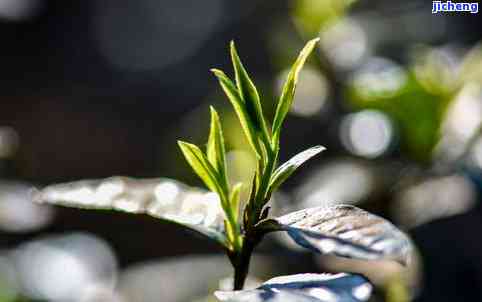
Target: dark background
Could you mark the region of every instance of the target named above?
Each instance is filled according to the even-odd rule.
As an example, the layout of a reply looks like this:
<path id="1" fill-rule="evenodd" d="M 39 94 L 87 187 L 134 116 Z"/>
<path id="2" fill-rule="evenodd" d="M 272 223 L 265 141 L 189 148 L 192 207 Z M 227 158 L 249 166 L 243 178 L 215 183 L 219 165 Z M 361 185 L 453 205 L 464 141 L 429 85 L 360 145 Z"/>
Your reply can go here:
<path id="1" fill-rule="evenodd" d="M 18 133 L 19 145 L 15 154 L 1 160 L 1 179 L 23 181 L 38 185 L 88 178 L 101 178 L 113 175 L 127 175 L 135 177 L 172 177 L 197 186 L 201 183 L 191 175 L 177 148 L 176 139 L 182 138 L 201 143 L 207 134 L 208 120 L 208 103 L 227 104 L 208 69 L 215 67 L 230 71 L 227 45 L 233 38 L 249 71 L 269 100 L 265 104 L 275 104 L 271 89 L 281 66 L 286 67 L 307 39 L 297 32 L 291 18 L 293 3 L 286 1 L 211 1 L 205 5 L 192 1 L 50 1 L 42 1 L 29 17 L 0 19 L 0 124 L 12 127 Z M 220 252 L 216 246 L 172 225 L 147 217 L 59 208 L 52 224 L 40 230 L 21 234 L 6 232 L 0 233 L 0 247 L 5 250 L 44 234 L 83 230 L 95 234 L 109 242 L 117 254 L 121 267 L 151 259 L 187 254 Z M 482 228 L 480 205 L 466 213 L 433 221 L 409 230 L 424 260 L 425 282 L 419 301 L 482 301 L 482 244 L 479 233 Z M 376 13 L 389 35 L 400 39 L 384 39 L 376 45 L 375 53 L 405 66 L 411 62 L 406 50 L 419 43 L 437 47 L 449 44 L 469 48 L 482 39 L 480 14 L 430 15 L 431 3 L 424 1 L 357 1 L 346 14 Z M 285 188 L 288 192 L 302 182 L 309 170 L 340 157 L 357 157 L 344 148 L 336 131 L 343 116 L 355 110 L 344 103 L 344 77 L 330 76 L 330 69 L 324 69 L 333 87 L 330 97 L 330 113 L 308 118 L 289 116 L 283 139 L 283 160 L 309 146 L 321 143 L 329 149 L 322 159 L 318 159 Z M 418 161 L 405 152 L 402 143 L 394 143 L 390 151 L 379 159 L 358 159 L 382 167 L 395 166 L 401 170 L 415 167 L 424 175 L 433 175 L 435 164 Z M 388 204 L 395 190 L 391 186 L 372 196 L 365 207 L 389 218 Z M 421 34 L 440 24 L 438 18 L 443 18 L 444 29 L 436 34 L 408 35 L 407 23 Z M 280 33 L 288 32 L 295 45 L 272 44 L 273 39 Z M 287 64 L 278 64 L 272 59 L 280 53 L 289 53 Z M 475 168 L 467 178 L 476 185 L 480 173 Z M 163 22 L 156 24 L 144 14 L 159 15 Z M 457 164 L 450 164 L 450 170 L 467 175 Z M 414 16 L 408 23 L 402 20 Z"/>

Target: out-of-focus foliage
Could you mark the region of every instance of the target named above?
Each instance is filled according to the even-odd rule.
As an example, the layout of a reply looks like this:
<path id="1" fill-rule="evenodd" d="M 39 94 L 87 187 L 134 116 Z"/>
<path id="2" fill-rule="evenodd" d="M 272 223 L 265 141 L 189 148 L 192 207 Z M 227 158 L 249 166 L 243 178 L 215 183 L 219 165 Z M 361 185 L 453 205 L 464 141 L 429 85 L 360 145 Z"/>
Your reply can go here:
<path id="1" fill-rule="evenodd" d="M 2 251 L 0 258 L 0 302 L 53 301 L 122 301 L 115 291 L 118 269 L 117 260 L 112 249 L 106 242 L 91 234 L 85 233 L 70 233 L 66 234 L 37 238 L 9 250 Z"/>
<path id="2" fill-rule="evenodd" d="M 380 62 L 382 66 L 377 66 L 393 70 L 374 69 L 371 74 L 356 74 L 348 94 L 355 110 L 368 109 L 375 109 L 385 113 L 394 121 L 399 128 L 402 148 L 411 158 L 423 162 L 430 162 L 433 150 L 440 138 L 440 129 L 447 106 L 454 95 L 453 93 L 447 94 L 440 91 L 431 92 L 426 89 L 418 82 L 413 74 L 405 72 L 401 68 L 385 66 Z"/>
<path id="3" fill-rule="evenodd" d="M 165 301 L 192 301 L 209 296 L 210 301 L 218 301 L 214 297 L 212 293 L 221 287 L 225 281 L 229 282 L 225 290 L 232 288 L 232 280 L 224 280 L 231 275 L 231 266 L 227 258 L 220 255 L 209 255 L 201 256 L 193 256 L 177 257 L 160 261 L 151 261 L 133 265 L 121 273 L 119 280 L 119 292 L 129 301 L 156 302 L 160 300 Z M 275 262 L 268 257 L 255 255 L 253 258 L 253 263 L 252 278 L 266 277 L 275 269 Z"/>
<path id="4" fill-rule="evenodd" d="M 319 30 L 325 26 L 330 22 L 332 22 L 343 16 L 356 0 L 343 0 L 339 1 L 333 0 L 302 0 L 298 1 L 294 1 L 293 16 L 294 14 L 295 21 L 306 36 L 312 36 L 318 34 Z"/>
<path id="5" fill-rule="evenodd" d="M 425 163 L 432 161 L 434 149 L 440 141 L 442 134 L 442 126 L 447 116 L 448 107 L 454 102 L 457 95 L 465 85 L 470 85 L 474 82 L 481 86 L 481 82 L 477 78 L 477 62 L 467 63 L 464 59 L 461 63 L 455 62 L 451 54 L 441 50 L 423 48 L 414 53 L 415 60 L 413 65 L 407 69 L 385 59 L 373 59 L 365 63 L 352 77 L 349 83 L 347 95 L 354 110 L 371 109 L 379 110 L 389 116 L 395 123 L 400 134 L 400 142 L 402 150 L 412 159 Z M 465 60 L 474 61 L 474 54 L 469 54 Z"/>

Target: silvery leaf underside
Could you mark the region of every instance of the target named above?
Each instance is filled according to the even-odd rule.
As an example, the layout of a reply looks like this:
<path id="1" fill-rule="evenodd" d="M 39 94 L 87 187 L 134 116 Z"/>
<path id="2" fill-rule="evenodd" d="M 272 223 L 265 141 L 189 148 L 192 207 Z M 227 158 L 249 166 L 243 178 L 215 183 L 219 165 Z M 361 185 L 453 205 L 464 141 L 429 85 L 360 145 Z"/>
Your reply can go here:
<path id="1" fill-rule="evenodd" d="M 219 291 L 215 292 L 215 296 L 221 301 L 240 302 L 284 302 L 288 301 L 293 302 L 361 302 L 366 301 L 370 298 L 372 290 L 372 285 L 363 277 L 359 275 L 347 274 L 338 274 L 334 275 L 324 274 L 297 274 L 295 275 L 283 276 L 274 278 L 269 280 L 256 289 L 235 291 Z"/>
<path id="2" fill-rule="evenodd" d="M 225 244 L 224 225 L 224 214 L 216 194 L 201 189 L 190 187 L 179 182 L 166 178 L 144 179 L 137 179 L 126 177 L 111 177 L 106 179 L 90 180 L 84 180 L 48 186 L 42 190 L 34 192 L 33 199 L 37 202 L 87 209 L 96 209 L 117 210 L 137 214 L 146 214 L 164 220 L 176 223 L 185 226 L 211 238 L 222 244 Z"/>

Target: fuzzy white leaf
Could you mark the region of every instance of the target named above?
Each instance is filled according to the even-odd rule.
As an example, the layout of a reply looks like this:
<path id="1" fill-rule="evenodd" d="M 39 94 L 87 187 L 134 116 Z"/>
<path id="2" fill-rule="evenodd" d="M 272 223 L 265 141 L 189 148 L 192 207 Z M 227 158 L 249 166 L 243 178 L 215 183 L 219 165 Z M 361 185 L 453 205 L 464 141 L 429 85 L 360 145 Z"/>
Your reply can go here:
<path id="1" fill-rule="evenodd" d="M 243 302 L 280 302 L 284 301 L 305 302 L 359 302 L 366 301 L 371 297 L 372 286 L 365 278 L 359 275 L 345 274 L 330 275 L 328 274 L 299 274 L 277 277 L 269 280 L 257 288 L 252 290 L 230 291 L 217 291 L 215 294 L 220 301 Z"/>
<path id="2" fill-rule="evenodd" d="M 305 209 L 263 222 L 259 227 L 271 231 L 287 231 L 288 235 L 298 244 L 315 252 L 325 254 L 332 254 L 344 257 L 368 260 L 392 260 L 405 265 L 409 264 L 412 253 L 412 243 L 406 235 L 385 219 L 350 205 L 335 205 L 337 206 L 319 207 Z"/>
<path id="3" fill-rule="evenodd" d="M 36 202 L 88 209 L 97 209 L 116 210 L 138 214 L 147 214 L 151 216 L 183 225 L 207 236 L 221 243 L 225 243 L 224 226 L 223 222 L 224 216 L 217 194 L 200 189 L 190 187 L 176 181 L 162 178 L 150 179 L 135 179 L 127 177 L 111 177 L 106 179 L 90 180 L 84 180 L 48 186 L 40 191 L 35 191 L 33 198 Z"/>

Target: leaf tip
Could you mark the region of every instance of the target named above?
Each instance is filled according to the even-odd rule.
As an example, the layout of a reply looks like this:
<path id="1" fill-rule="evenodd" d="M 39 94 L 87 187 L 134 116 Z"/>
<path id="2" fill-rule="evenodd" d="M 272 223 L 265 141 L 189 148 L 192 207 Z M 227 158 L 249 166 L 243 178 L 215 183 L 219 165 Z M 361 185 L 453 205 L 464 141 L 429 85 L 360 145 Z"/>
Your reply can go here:
<path id="1" fill-rule="evenodd" d="M 326 150 L 327 150 L 327 148 L 321 145 L 317 145 L 312 148 L 316 149 L 318 152 L 322 152 Z"/>
<path id="2" fill-rule="evenodd" d="M 219 69 L 213 68 L 209 70 L 218 78 L 218 79 L 224 76 L 225 75 L 223 71 Z"/>
<path id="3" fill-rule="evenodd" d="M 312 39 L 307 43 L 313 43 L 314 44 L 319 42 L 320 40 L 320 38 L 318 37 L 313 39 Z"/>
<path id="4" fill-rule="evenodd" d="M 235 68 L 235 69 L 239 68 L 238 65 L 241 65 L 240 59 L 236 47 L 234 40 L 231 40 L 230 43 L 230 50 L 231 58 L 233 65 Z"/>
<path id="5" fill-rule="evenodd" d="M 244 187 L 244 183 L 242 182 L 237 182 L 233 187 L 233 191 L 240 190 Z"/>
<path id="6" fill-rule="evenodd" d="M 209 107 L 212 120 L 213 119 L 219 119 L 219 116 L 215 108 L 213 107 L 215 106 L 210 105 Z"/>
<path id="7" fill-rule="evenodd" d="M 189 143 L 181 140 L 179 140 L 177 141 L 179 148 L 180 146 L 180 149 L 184 151 L 185 149 L 190 147 L 191 146 L 193 145 Z"/>
<path id="8" fill-rule="evenodd" d="M 234 42 L 234 40 L 230 40 L 230 43 L 229 44 L 231 52 L 236 52 L 235 40 Z"/>

